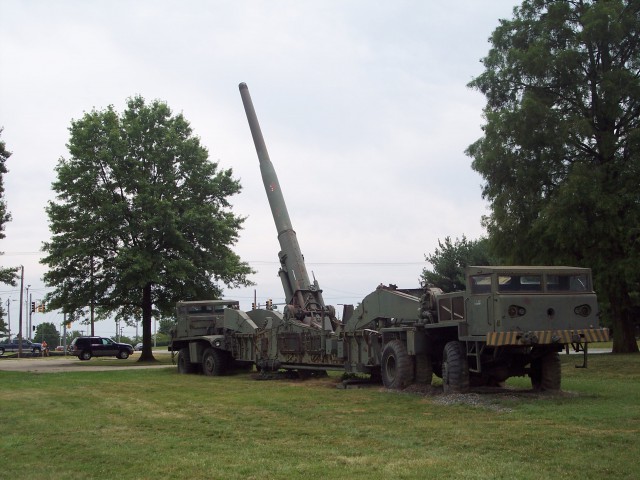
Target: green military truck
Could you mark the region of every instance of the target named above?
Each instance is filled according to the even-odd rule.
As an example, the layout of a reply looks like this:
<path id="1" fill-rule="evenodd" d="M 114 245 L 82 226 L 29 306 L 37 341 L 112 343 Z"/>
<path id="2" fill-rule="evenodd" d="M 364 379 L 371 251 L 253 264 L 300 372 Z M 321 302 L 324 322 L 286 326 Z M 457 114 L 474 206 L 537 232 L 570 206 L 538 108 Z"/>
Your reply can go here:
<path id="1" fill-rule="evenodd" d="M 358 372 L 370 365 L 369 372 L 377 374 L 378 369 L 383 382 L 388 388 L 403 388 L 412 383 L 430 383 L 434 373 L 441 378 L 446 392 L 464 392 L 472 385 L 501 385 L 508 377 L 528 375 L 534 388 L 556 390 L 560 388 L 561 374 L 558 352 L 570 348 L 584 353 L 586 359 L 588 343 L 609 340 L 608 330 L 599 327 L 597 299 L 592 286 L 590 269 L 571 267 L 483 266 L 466 269 L 467 288 L 464 292 L 442 293 L 439 289 L 426 287 L 420 290 L 405 290 L 382 286 L 365 298 L 344 325 L 344 340 L 359 337 L 358 332 L 367 331 L 371 340 L 361 348 L 355 348 L 354 341 L 346 341 L 350 352 L 345 364 L 346 371 Z"/>

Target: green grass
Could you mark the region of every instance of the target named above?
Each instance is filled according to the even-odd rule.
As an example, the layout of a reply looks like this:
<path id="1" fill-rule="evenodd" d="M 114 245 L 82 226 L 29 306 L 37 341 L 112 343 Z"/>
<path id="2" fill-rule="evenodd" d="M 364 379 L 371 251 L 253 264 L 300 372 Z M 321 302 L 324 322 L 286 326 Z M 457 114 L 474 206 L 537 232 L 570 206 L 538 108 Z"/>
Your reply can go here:
<path id="1" fill-rule="evenodd" d="M 337 377 L 304 381 L 281 380 L 257 381 L 249 374 L 212 378 L 196 375 L 178 375 L 174 369 L 122 370 L 105 372 L 39 373 L 0 372 L 0 453 L 2 478 L 131 479 L 191 478 L 223 479 L 414 479 L 539 479 L 640 478 L 640 356 L 592 355 L 587 370 L 574 368 L 579 356 L 563 356 L 563 393 L 552 395 L 532 394 L 527 379 L 511 379 L 508 391 L 449 397 L 386 391 L 380 388 L 336 390 Z M 92 359 L 88 365 L 99 360 L 121 366 L 123 361 Z"/>

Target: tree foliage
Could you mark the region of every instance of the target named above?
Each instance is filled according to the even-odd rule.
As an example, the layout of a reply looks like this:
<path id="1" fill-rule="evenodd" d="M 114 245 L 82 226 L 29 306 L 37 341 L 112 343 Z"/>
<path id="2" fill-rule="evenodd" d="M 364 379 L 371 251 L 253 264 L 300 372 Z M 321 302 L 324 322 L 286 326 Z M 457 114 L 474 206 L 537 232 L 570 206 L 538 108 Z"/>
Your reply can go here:
<path id="1" fill-rule="evenodd" d="M 502 20 L 490 39 L 492 47 L 483 61 L 485 71 L 469 84 L 486 95 L 484 136 L 468 148 L 474 167 L 485 179 L 483 195 L 491 201 L 491 215 L 485 219 L 492 246 L 498 254 L 515 263 L 570 263 L 592 267 L 599 297 L 610 309 L 614 338 L 614 352 L 636 351 L 631 312 L 640 290 L 640 109 L 640 2 L 633 0 L 527 0 L 515 9 L 512 20 Z"/>
<path id="2" fill-rule="evenodd" d="M 8 323 L 5 319 L 6 312 L 3 305 L 0 302 L 0 336 L 8 335 L 9 333 L 9 327 Z"/>
<path id="3" fill-rule="evenodd" d="M 50 322 L 44 322 L 39 324 L 36 328 L 33 340 L 40 343 L 46 341 L 50 349 L 53 349 L 55 346 L 60 345 L 60 335 L 56 325 Z"/>
<path id="4" fill-rule="evenodd" d="M 0 139 L 0 240 L 5 238 L 4 228 L 5 230 L 5 224 L 11 220 L 11 216 L 8 211 L 6 202 L 4 198 L 4 176 L 8 171 L 6 166 L 6 162 L 12 153 L 6 149 L 6 143 Z M 9 284 L 15 286 L 17 277 L 17 268 L 4 268 L 0 267 L 0 283 Z M 0 135 L 4 129 L 0 127 Z"/>
<path id="5" fill-rule="evenodd" d="M 244 219 L 232 214 L 228 198 L 240 191 L 240 183 L 232 177 L 232 170 L 218 170 L 218 164 L 208 161 L 208 154 L 182 115 L 174 115 L 165 103 L 157 101 L 147 105 L 142 97 L 129 99 L 126 110 L 119 116 L 111 106 L 101 111 L 93 110 L 70 124 L 69 159 L 61 159 L 56 167 L 57 179 L 52 185 L 58 199 L 49 203 L 47 209 L 53 238 L 42 246 L 47 256 L 41 261 L 50 267 L 44 278 L 48 285 L 56 289 L 46 298 L 52 308 L 62 308 L 71 320 L 85 317 L 87 309 L 101 317 L 114 314 L 126 320 L 141 318 L 144 344 L 141 360 L 151 359 L 151 316 L 172 315 L 176 300 L 220 297 L 223 286 L 248 285 L 247 275 L 252 271 L 231 249 L 237 240 Z"/>
<path id="6" fill-rule="evenodd" d="M 463 235 L 462 239 L 452 242 L 450 237 L 446 237 L 443 243 L 438 239 L 438 246 L 433 254 L 426 255 L 425 259 L 432 265 L 433 270 L 424 269 L 422 273 L 422 281 L 439 288 L 446 292 L 458 291 L 466 289 L 465 268 L 474 265 L 480 266 L 495 264 L 488 251 L 488 239 L 469 240 Z"/>

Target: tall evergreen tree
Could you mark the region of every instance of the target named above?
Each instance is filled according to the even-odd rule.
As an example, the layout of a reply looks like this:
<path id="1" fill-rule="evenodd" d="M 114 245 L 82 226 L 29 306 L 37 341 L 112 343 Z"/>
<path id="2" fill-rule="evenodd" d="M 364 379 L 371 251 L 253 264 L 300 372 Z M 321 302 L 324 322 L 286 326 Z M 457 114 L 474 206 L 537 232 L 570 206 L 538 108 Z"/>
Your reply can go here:
<path id="1" fill-rule="evenodd" d="M 7 150 L 5 142 L 0 139 L 0 239 L 4 239 L 5 235 L 4 231 L 6 223 L 11 220 L 11 216 L 7 209 L 6 202 L 4 198 L 4 176 L 8 171 L 6 166 L 6 162 L 12 153 Z M 17 268 L 6 268 L 0 267 L 0 283 L 16 285 L 17 273 Z M 4 130 L 0 127 L 0 136 Z"/>
<path id="2" fill-rule="evenodd" d="M 491 214 L 486 220 L 491 243 L 498 254 L 515 263 L 572 263 L 592 267 L 600 300 L 607 309 L 613 328 L 614 352 L 637 352 L 632 315 L 634 305 L 640 304 L 640 114 L 640 3 L 636 0 L 527 0 L 514 10 L 513 19 L 502 21 L 491 37 L 492 48 L 483 61 L 485 71 L 469 84 L 486 95 L 484 136 L 469 147 L 468 154 L 474 159 L 473 166 L 486 180 L 483 195 L 491 201 Z"/>
<path id="3" fill-rule="evenodd" d="M 119 116 L 111 106 L 102 111 L 93 110 L 70 125 L 69 159 L 61 159 L 56 167 L 57 179 L 52 185 L 58 199 L 49 203 L 47 209 L 53 238 L 42 246 L 46 256 L 41 262 L 50 267 L 44 278 L 47 284 L 55 289 L 46 299 L 51 308 L 63 308 L 71 320 L 82 318 L 88 309 L 100 316 L 115 314 L 122 319 L 142 318 L 143 346 L 141 360 L 152 359 L 151 347 L 152 317 L 172 314 L 176 300 L 216 298 L 221 294 L 221 285 L 234 286 L 251 284 L 246 277 L 252 271 L 230 248 L 237 240 L 244 219 L 232 214 L 228 197 L 239 192 L 241 184 L 232 177 L 231 170 L 218 170 L 217 164 L 208 160 L 208 154 L 182 115 L 174 115 L 165 103 L 157 101 L 147 105 L 142 97 L 129 99 L 126 110 Z"/>
<path id="4" fill-rule="evenodd" d="M 465 267 L 472 266 L 490 265 L 494 263 L 490 255 L 487 239 L 469 240 L 463 235 L 462 239 L 456 239 L 453 243 L 450 237 L 445 238 L 444 243 L 438 240 L 438 246 L 433 254 L 426 255 L 426 259 L 432 266 L 432 270 L 425 268 L 422 273 L 422 279 L 425 283 L 430 284 L 441 289 L 445 292 L 459 291 L 466 289 Z"/>

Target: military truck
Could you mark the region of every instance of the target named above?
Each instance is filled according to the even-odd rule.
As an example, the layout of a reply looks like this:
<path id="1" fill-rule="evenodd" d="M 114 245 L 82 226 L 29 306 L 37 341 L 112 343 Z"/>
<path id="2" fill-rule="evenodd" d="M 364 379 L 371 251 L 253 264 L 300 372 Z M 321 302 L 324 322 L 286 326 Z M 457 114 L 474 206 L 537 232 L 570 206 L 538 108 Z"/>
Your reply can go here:
<path id="1" fill-rule="evenodd" d="M 434 375 L 441 377 L 446 392 L 464 392 L 472 385 L 501 385 L 508 377 L 528 375 L 535 388 L 554 390 L 560 389 L 561 375 L 558 352 L 569 347 L 584 354 L 585 367 L 588 343 L 608 340 L 608 331 L 598 327 L 598 309 L 589 269 L 573 267 L 478 266 L 466 269 L 467 286 L 464 292 L 445 293 L 427 284 L 414 289 L 401 289 L 394 285 L 380 285 L 357 306 L 344 305 L 342 321 L 337 320 L 334 307 L 325 304 L 317 279 L 310 280 L 275 171 L 268 154 L 247 86 L 243 83 L 240 90 L 259 160 L 264 185 L 278 234 L 280 267 L 278 274 L 282 281 L 286 304 L 282 313 L 268 308 L 242 312 L 235 300 L 215 300 L 199 302 L 180 302 L 177 306 L 177 324 L 172 334 L 169 349 L 178 353 L 178 370 L 185 373 L 200 369 L 207 375 L 224 374 L 232 364 L 251 365 L 264 372 L 282 370 L 296 371 L 303 377 L 315 371 L 335 370 L 366 375 L 381 381 L 387 388 L 401 389 L 413 383 L 430 384 Z"/>

